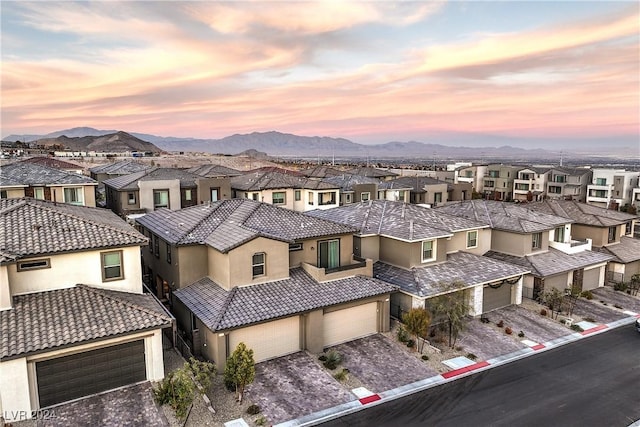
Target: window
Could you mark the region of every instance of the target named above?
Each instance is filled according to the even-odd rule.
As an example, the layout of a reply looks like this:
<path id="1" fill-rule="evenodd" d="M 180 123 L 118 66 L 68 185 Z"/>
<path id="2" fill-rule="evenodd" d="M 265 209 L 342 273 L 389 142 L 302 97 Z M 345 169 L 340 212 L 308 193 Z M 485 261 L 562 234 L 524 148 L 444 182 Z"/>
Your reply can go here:
<path id="1" fill-rule="evenodd" d="M 398 193 L 398 197 L 400 201 L 405 201 L 405 190 L 400 190 Z"/>
<path id="2" fill-rule="evenodd" d="M 42 259 L 18 262 L 17 267 L 17 271 L 23 271 L 41 269 L 50 268 L 50 258 Z"/>
<path id="3" fill-rule="evenodd" d="M 562 183 L 566 182 L 566 176 L 562 175 L 556 175 L 555 178 L 555 182 Z"/>
<path id="4" fill-rule="evenodd" d="M 625 225 L 625 235 L 631 235 L 632 231 L 632 223 L 630 222 L 626 222 Z"/>
<path id="5" fill-rule="evenodd" d="M 337 239 L 333 240 L 322 241 L 318 242 L 318 267 L 328 269 L 339 267 L 340 263 L 340 241 Z"/>
<path id="6" fill-rule="evenodd" d="M 219 195 L 220 189 L 217 187 L 213 188 L 210 188 L 211 200 L 213 202 L 215 202 L 219 200 Z"/>
<path id="7" fill-rule="evenodd" d="M 426 262 L 435 260 L 435 250 L 434 252 L 435 245 L 433 240 L 429 240 L 431 241 L 423 241 L 422 244 L 422 262 Z"/>
<path id="8" fill-rule="evenodd" d="M 500 174 L 498 170 L 490 170 L 489 173 L 489 177 L 498 178 Z"/>
<path id="9" fill-rule="evenodd" d="M 532 236 L 532 249 L 541 249 L 542 245 L 542 233 L 533 233 Z"/>
<path id="10" fill-rule="evenodd" d="M 154 245 L 153 249 L 155 257 L 159 258 L 159 241 L 160 239 L 156 236 L 154 234 L 154 240 L 153 238 Z"/>
<path id="11" fill-rule="evenodd" d="M 259 201 L 259 193 L 252 193 L 252 199 L 258 201 Z"/>
<path id="12" fill-rule="evenodd" d="M 608 242 L 610 243 L 616 241 L 616 226 L 610 226 L 608 230 Z"/>
<path id="13" fill-rule="evenodd" d="M 133 192 L 129 192 L 127 196 L 128 200 L 128 204 L 131 205 L 137 204 L 136 203 L 136 194 Z"/>
<path id="14" fill-rule="evenodd" d="M 555 242 L 564 243 L 565 241 L 565 228 L 564 226 L 560 226 L 555 229 L 554 234 L 554 240 Z"/>
<path id="15" fill-rule="evenodd" d="M 515 189 L 518 190 L 522 190 L 526 191 L 529 190 L 529 184 L 527 183 L 516 183 L 515 185 Z"/>
<path id="16" fill-rule="evenodd" d="M 273 192 L 272 195 L 272 202 L 274 205 L 281 204 L 285 204 L 286 202 L 286 193 L 284 192 Z"/>
<path id="17" fill-rule="evenodd" d="M 42 187 L 35 187 L 34 190 L 34 198 L 36 199 L 43 200 L 45 199 L 44 192 L 44 188 Z"/>
<path id="18" fill-rule="evenodd" d="M 295 201 L 300 201 L 301 199 L 301 190 L 295 190 L 294 193 L 294 197 Z"/>
<path id="19" fill-rule="evenodd" d="M 377 192 L 377 198 L 380 200 L 384 200 L 385 198 L 385 191 L 381 190 Z"/>
<path id="20" fill-rule="evenodd" d="M 562 189 L 558 186 L 549 186 L 548 191 L 550 193 L 556 194 L 560 194 Z"/>
<path id="21" fill-rule="evenodd" d="M 7 199 L 8 197 L 7 191 L 5 190 L 0 190 L 0 199 Z"/>
<path id="22" fill-rule="evenodd" d="M 345 194 L 345 203 L 348 204 L 352 203 L 352 195 L 350 193 L 346 193 L 348 194 Z"/>
<path id="23" fill-rule="evenodd" d="M 310 205 L 314 205 L 314 193 L 312 192 L 308 192 L 308 204 Z"/>
<path id="24" fill-rule="evenodd" d="M 112 252 L 107 252 L 101 253 L 102 271 L 102 277 L 103 281 L 119 280 L 124 278 L 122 266 L 122 251 L 114 251 Z"/>
<path id="25" fill-rule="evenodd" d="M 436 192 L 434 195 L 434 203 L 441 203 L 442 201 L 442 193 L 440 192 Z"/>
<path id="26" fill-rule="evenodd" d="M 187 201 L 191 201 L 192 199 L 192 190 L 190 189 L 186 189 L 184 190 L 185 200 Z"/>
<path id="27" fill-rule="evenodd" d="M 289 244 L 289 251 L 299 251 L 303 249 L 303 244 L 301 243 L 291 243 L 293 244 Z"/>
<path id="28" fill-rule="evenodd" d="M 169 191 L 167 190 L 154 190 L 153 196 L 154 198 L 154 209 L 163 208 L 168 208 L 169 206 Z"/>
<path id="29" fill-rule="evenodd" d="M 265 253 L 257 253 L 252 255 L 252 273 L 254 278 L 265 274 L 265 257 L 266 257 Z"/>
<path id="30" fill-rule="evenodd" d="M 607 185 L 606 182 L 607 182 L 606 178 L 596 178 L 596 185 Z"/>
<path id="31" fill-rule="evenodd" d="M 63 191 L 64 202 L 67 203 L 77 205 L 83 205 L 83 191 L 82 187 L 74 187 L 72 188 L 64 188 Z"/>
<path id="32" fill-rule="evenodd" d="M 370 200 L 370 192 L 362 192 L 361 195 L 361 201 L 366 201 Z"/>
<path id="33" fill-rule="evenodd" d="M 468 231 L 467 234 L 467 249 L 472 248 L 474 248 L 478 246 L 478 232 L 479 231 L 476 230 L 472 231 Z"/>
<path id="34" fill-rule="evenodd" d="M 484 186 L 489 188 L 493 188 L 495 186 L 495 182 L 492 180 L 485 180 L 484 182 Z"/>
<path id="35" fill-rule="evenodd" d="M 336 193 L 334 192 L 322 192 L 324 193 L 319 193 L 319 205 L 329 205 L 336 204 Z"/>
<path id="36" fill-rule="evenodd" d="M 607 191 L 605 190 L 593 190 L 592 188 L 589 195 L 592 197 L 603 198 L 607 198 Z"/>
<path id="37" fill-rule="evenodd" d="M 171 259 L 171 245 L 167 242 L 165 242 L 166 248 L 166 259 L 167 263 L 171 264 L 172 260 Z"/>

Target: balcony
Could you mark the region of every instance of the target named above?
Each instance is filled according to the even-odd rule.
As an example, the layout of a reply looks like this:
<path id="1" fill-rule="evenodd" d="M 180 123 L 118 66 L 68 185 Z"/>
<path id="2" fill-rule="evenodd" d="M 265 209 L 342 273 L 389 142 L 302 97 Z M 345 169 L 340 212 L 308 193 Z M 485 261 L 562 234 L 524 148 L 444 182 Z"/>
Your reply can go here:
<path id="1" fill-rule="evenodd" d="M 592 239 L 587 239 L 583 240 L 571 240 L 568 242 L 561 242 L 549 241 L 549 246 L 556 249 L 568 254 L 573 254 L 581 252 L 592 249 Z"/>
<path id="2" fill-rule="evenodd" d="M 373 277 L 373 261 L 370 259 L 363 259 L 352 255 L 351 263 L 330 269 L 324 268 L 320 268 L 308 263 L 302 263 L 301 266 L 308 274 L 318 282 L 323 282 L 350 277 L 357 275 L 361 275 L 369 277 Z"/>

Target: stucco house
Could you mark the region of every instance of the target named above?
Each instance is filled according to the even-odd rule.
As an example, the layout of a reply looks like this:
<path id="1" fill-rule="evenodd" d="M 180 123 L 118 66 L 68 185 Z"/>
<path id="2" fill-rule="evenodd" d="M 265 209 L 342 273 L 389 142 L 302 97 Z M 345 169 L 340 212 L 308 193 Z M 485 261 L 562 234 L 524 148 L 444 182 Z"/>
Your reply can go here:
<path id="1" fill-rule="evenodd" d="M 353 239 L 354 228 L 250 199 L 233 199 L 173 211 L 162 209 L 137 219 L 138 229 L 152 239 L 152 251 L 143 251 L 145 268 L 170 302 L 183 337 L 196 355 L 201 355 L 215 362 L 220 370 L 239 342 L 243 342 L 253 350 L 257 362 L 304 350 L 319 352 L 325 347 L 375 333 L 389 330 L 389 297 L 396 287 L 372 277 L 372 261 L 354 256 Z"/>
<path id="2" fill-rule="evenodd" d="M 640 273 L 640 239 L 634 238 L 634 228 L 640 217 L 638 216 L 575 201 L 559 200 L 548 200 L 544 202 L 529 204 L 530 208 L 535 210 L 569 218 L 574 221 L 572 225 L 572 233 L 575 239 L 588 239 L 592 242 L 592 246 L 601 252 L 615 256 L 608 264 L 606 274 L 607 281 L 616 282 L 628 281 L 633 274 Z"/>
<path id="3" fill-rule="evenodd" d="M 482 191 L 486 199 L 494 200 L 507 201 L 513 200 L 514 181 L 517 177 L 518 170 L 524 169 L 522 167 L 500 164 L 488 164 L 483 181 Z"/>
<path id="4" fill-rule="evenodd" d="M 587 187 L 586 203 L 601 207 L 617 210 L 623 207 L 630 205 L 633 201 L 633 189 L 638 186 L 640 178 L 640 172 L 636 171 L 627 171 L 623 169 L 593 169 L 592 182 Z"/>
<path id="5" fill-rule="evenodd" d="M 95 207 L 96 203 L 95 193 L 97 182 L 86 176 L 36 163 L 24 162 L 15 162 L 0 166 L 0 199 L 11 198 L 32 197 L 37 199 L 77 205 Z"/>
<path id="6" fill-rule="evenodd" d="M 559 166 L 551 168 L 548 177 L 546 194 L 546 198 L 551 199 L 555 199 L 576 200 L 581 202 L 585 202 L 587 194 L 587 187 L 591 180 L 593 172 L 591 169 L 583 168 L 572 168 Z"/>
<path id="7" fill-rule="evenodd" d="M 386 201 L 371 201 L 324 211 L 313 211 L 310 215 L 342 223 L 358 229 L 354 237 L 354 255 L 374 260 L 374 277 L 399 286 L 399 291 L 391 296 L 391 314 L 397 317 L 413 307 L 426 307 L 431 298 L 454 291 L 464 291 L 470 307 L 469 315 L 478 315 L 504 306 L 521 302 L 523 275 L 529 271 L 521 267 L 487 258 L 482 255 L 490 250 L 492 230 L 486 222 L 452 216 L 440 211 L 407 203 Z M 454 283 L 459 287 L 453 289 L 447 287 Z"/>
<path id="8" fill-rule="evenodd" d="M 547 185 L 551 172 L 550 168 L 542 167 L 534 167 L 532 166 L 518 171 L 517 176 L 514 180 L 513 195 L 513 200 L 520 202 L 544 200 L 547 192 Z"/>
<path id="9" fill-rule="evenodd" d="M 378 188 L 380 183 L 378 179 L 344 173 L 343 174 L 330 176 L 323 178 L 324 182 L 338 186 L 340 190 L 340 205 L 345 205 L 353 203 L 357 203 L 362 201 L 375 200 L 381 195 L 384 196 L 384 191 L 380 194 Z"/>
<path id="10" fill-rule="evenodd" d="M 141 172 L 153 168 L 150 164 L 132 160 L 123 160 L 116 162 L 112 162 L 95 166 L 89 169 L 89 171 L 91 178 L 97 181 L 102 186 L 103 181 L 120 176 Z"/>
<path id="11" fill-rule="evenodd" d="M 488 223 L 492 229 L 491 250 L 485 256 L 523 266 L 531 272 L 524 279 L 523 296 L 535 299 L 546 289 L 553 287 L 563 290 L 573 285 L 577 285 L 586 290 L 604 286 L 606 265 L 612 256 L 591 250 L 593 242 L 589 239 L 577 239 L 574 235 L 572 229 L 574 221 L 572 219 L 533 210 L 526 205 L 486 200 L 471 200 L 463 202 L 454 202 L 435 209 L 457 216 Z"/>
<path id="12" fill-rule="evenodd" d="M 84 174 L 84 168 L 77 164 L 61 160 L 54 157 L 48 156 L 35 156 L 20 161 L 23 163 L 28 163 L 37 164 L 57 169 L 82 175 Z"/>
<path id="13" fill-rule="evenodd" d="M 0 281 L 0 409 L 8 421 L 30 418 L 32 411 L 145 380 L 155 381 L 164 378 L 162 344 L 162 329 L 173 326 L 173 318 L 152 295 L 143 293 L 140 262 L 140 247 L 147 244 L 147 239 L 108 210 L 22 198 L 0 200 Z"/>
<path id="14" fill-rule="evenodd" d="M 308 178 L 301 174 L 294 171 L 275 170 L 273 167 L 260 170 L 250 171 L 242 175 L 231 178 L 231 186 L 234 198 L 250 199 L 301 212 L 317 209 L 326 209 L 339 206 L 340 200 L 340 193 L 339 186 L 319 179 Z"/>

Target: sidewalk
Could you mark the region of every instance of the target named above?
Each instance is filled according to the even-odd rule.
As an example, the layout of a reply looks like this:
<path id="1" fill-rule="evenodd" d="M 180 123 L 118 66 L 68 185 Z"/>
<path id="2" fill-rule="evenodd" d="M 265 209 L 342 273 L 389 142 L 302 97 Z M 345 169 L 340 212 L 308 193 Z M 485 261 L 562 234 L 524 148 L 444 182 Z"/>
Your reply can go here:
<path id="1" fill-rule="evenodd" d="M 360 399 L 322 410 L 300 418 L 277 424 L 276 427 L 311 426 L 363 410 L 370 406 L 376 405 L 400 398 L 418 392 L 482 371 L 518 360 L 532 355 L 574 342 L 589 336 L 605 332 L 610 329 L 633 324 L 636 319 L 640 318 L 640 314 L 634 314 L 628 317 L 605 324 L 595 324 L 581 332 L 577 332 L 542 343 L 531 343 L 530 347 L 525 348 L 506 354 L 472 364 L 468 366 L 453 370 L 409 384 L 379 393 L 366 393 L 357 395 Z"/>

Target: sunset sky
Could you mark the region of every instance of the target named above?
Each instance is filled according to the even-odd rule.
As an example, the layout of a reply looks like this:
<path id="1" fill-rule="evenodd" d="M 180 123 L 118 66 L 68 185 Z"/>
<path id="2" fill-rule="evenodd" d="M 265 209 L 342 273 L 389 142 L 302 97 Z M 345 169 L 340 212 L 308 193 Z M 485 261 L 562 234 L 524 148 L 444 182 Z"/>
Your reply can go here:
<path id="1" fill-rule="evenodd" d="M 561 139 L 576 145 L 585 137 L 638 142 L 640 134 L 640 2 L 587 1 L 549 2 L 499 1 L 407 2 L 165 2 L 1 2 L 2 70 L 2 134 L 40 134 L 80 126 L 181 137 L 220 138 L 231 134 L 274 130 L 309 136 L 345 137 L 361 144 L 415 140 L 425 142 L 454 143 L 459 139 L 485 141 L 523 137 L 543 144 Z"/>

